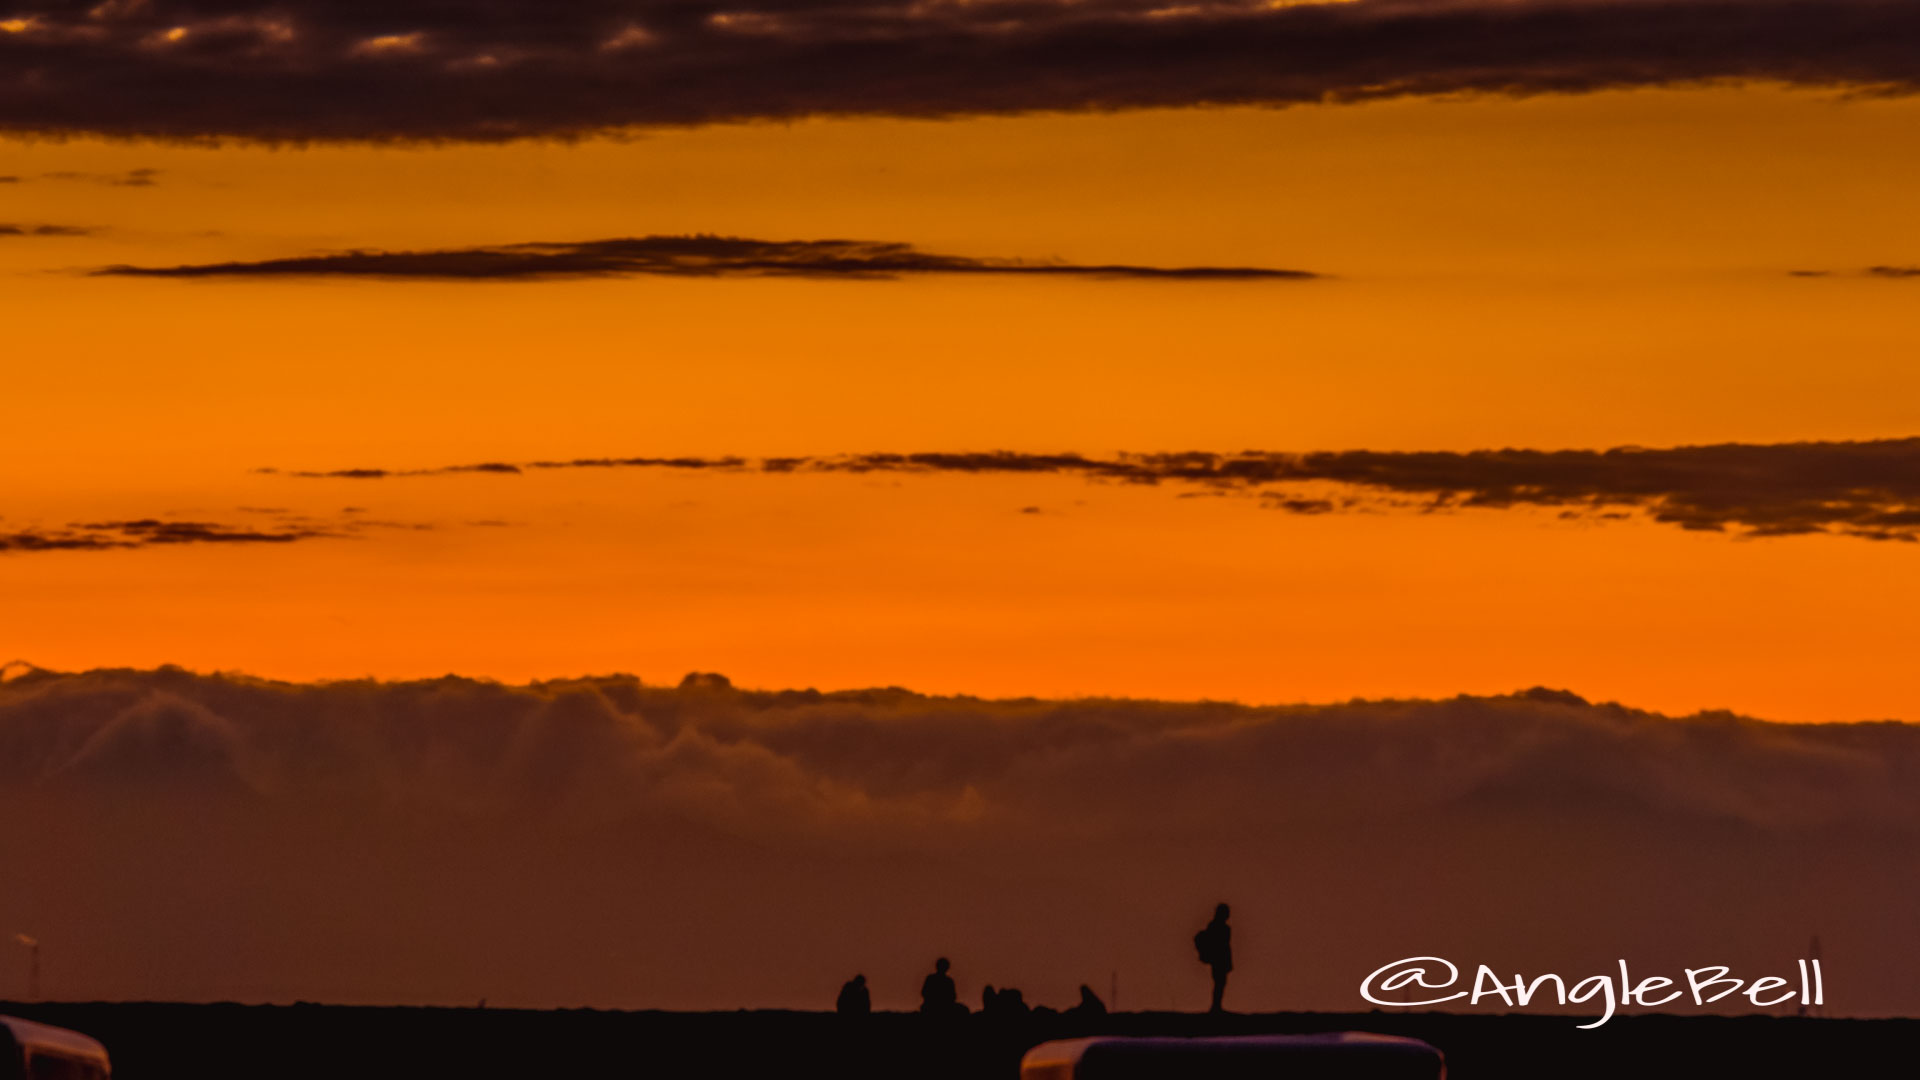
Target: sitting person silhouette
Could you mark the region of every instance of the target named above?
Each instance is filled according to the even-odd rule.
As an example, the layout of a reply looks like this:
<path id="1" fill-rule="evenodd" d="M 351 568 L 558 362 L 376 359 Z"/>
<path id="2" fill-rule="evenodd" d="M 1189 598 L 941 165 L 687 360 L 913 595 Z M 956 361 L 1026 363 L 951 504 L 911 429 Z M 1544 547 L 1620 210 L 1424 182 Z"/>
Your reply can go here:
<path id="1" fill-rule="evenodd" d="M 966 1012 L 966 1007 L 959 1002 L 955 982 L 948 973 L 951 965 L 947 958 L 943 957 L 936 960 L 934 972 L 928 975 L 923 982 L 921 993 L 922 1000 L 920 1010 L 923 1014 L 943 1016 Z"/>
<path id="2" fill-rule="evenodd" d="M 1231 929 L 1227 923 L 1231 910 L 1225 902 L 1216 906 L 1212 921 L 1194 936 L 1194 942 L 1200 961 L 1210 967 L 1213 985 L 1210 1013 L 1223 1013 L 1223 998 L 1228 976 L 1232 970 Z"/>
<path id="3" fill-rule="evenodd" d="M 865 1016 L 871 1012 L 871 1001 L 864 974 L 857 974 L 842 986 L 836 1001 L 836 1012 L 841 1015 L 850 1015 Z"/>

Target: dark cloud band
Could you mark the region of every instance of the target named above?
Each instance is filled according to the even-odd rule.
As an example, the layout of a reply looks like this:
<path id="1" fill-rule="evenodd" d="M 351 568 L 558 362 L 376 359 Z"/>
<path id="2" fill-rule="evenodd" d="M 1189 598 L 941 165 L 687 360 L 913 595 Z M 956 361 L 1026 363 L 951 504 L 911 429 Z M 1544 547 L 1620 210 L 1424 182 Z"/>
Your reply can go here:
<path id="1" fill-rule="evenodd" d="M 1250 0 L 1089 0 L 986 0 L 969 3 L 898 0 L 589 0 L 561 5 L 539 0 L 347 0 L 110 0 L 95 5 L 25 0 L 0 16 L 0 131 L 284 140 L 482 140 L 586 134 L 629 127 L 828 115 L 948 116 L 1047 110 L 1351 101 L 1406 95 L 1559 93 L 1747 79 L 1906 94 L 1920 84 L 1920 7 L 1903 0 L 1367 0 L 1275 6 Z"/>
<path id="2" fill-rule="evenodd" d="M 414 470 L 363 468 L 288 473 L 299 478 L 360 479 L 594 467 L 752 470 L 763 473 L 874 473 L 1059 475 L 1133 484 L 1178 484 L 1198 492 L 1254 494 L 1271 510 L 1309 515 L 1392 506 L 1429 512 L 1465 508 L 1557 507 L 1563 516 L 1604 519 L 1634 512 L 1689 530 L 1731 532 L 1752 537 L 1831 533 L 1867 539 L 1912 542 L 1920 539 L 1920 438 L 1886 440 L 1551 451 L 1518 449 L 1422 452 L 1349 451 L 1122 454 L 1111 457 L 1013 452 L 878 454 L 767 458 L 637 458 L 466 465 Z M 1342 498 L 1327 498 L 1310 485 L 1332 485 L 1347 492 Z"/>
<path id="3" fill-rule="evenodd" d="M 879 279 L 928 274 L 971 274 L 1189 280 L 1311 279 L 1316 275 L 1298 270 L 1244 267 L 1158 267 L 1110 264 L 1078 264 L 934 254 L 903 243 L 843 240 L 777 241 L 699 235 L 639 237 L 568 243 L 534 243 L 410 252 L 351 251 L 275 260 L 155 267 L 113 266 L 95 271 L 96 275 L 187 278 L 334 277 L 460 281 L 514 281 L 654 275 L 689 277 L 754 276 Z"/>

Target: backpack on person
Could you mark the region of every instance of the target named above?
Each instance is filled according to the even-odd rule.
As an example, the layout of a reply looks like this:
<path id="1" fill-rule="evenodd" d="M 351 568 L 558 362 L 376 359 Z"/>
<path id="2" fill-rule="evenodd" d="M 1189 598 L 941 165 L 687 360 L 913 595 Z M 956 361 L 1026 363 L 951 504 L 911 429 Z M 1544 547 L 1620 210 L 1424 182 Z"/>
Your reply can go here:
<path id="1" fill-rule="evenodd" d="M 1211 967 L 1217 963 L 1218 953 L 1218 935 L 1213 926 L 1209 925 L 1196 933 L 1193 939 L 1199 961 Z"/>

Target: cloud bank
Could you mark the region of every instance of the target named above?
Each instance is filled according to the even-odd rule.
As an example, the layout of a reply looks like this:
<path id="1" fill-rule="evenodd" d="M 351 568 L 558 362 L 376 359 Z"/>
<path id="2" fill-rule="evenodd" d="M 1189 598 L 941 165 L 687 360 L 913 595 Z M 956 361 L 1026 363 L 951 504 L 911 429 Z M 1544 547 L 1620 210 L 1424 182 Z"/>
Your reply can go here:
<path id="1" fill-rule="evenodd" d="M 0 672 L 0 807 L 23 826 L 0 836 L 9 876 L 0 917 L 37 933 L 75 995 L 218 996 L 621 1004 L 823 1006 L 850 970 L 867 970 L 882 1005 L 908 1005 L 925 961 L 952 954 L 965 984 L 1023 985 L 1036 1000 L 1070 1000 L 1073 986 L 1117 966 L 1136 1007 L 1204 1004 L 1207 983 L 1186 939 L 1221 897 L 1235 903 L 1241 1007 L 1348 1008 L 1360 976 L 1398 956 L 1451 948 L 1507 966 L 1590 959 L 1605 971 L 1621 949 L 1639 965 L 1792 960 L 1812 930 L 1823 934 L 1839 1011 L 1911 1011 L 1920 1001 L 1903 961 L 1920 942 L 1910 916 L 1920 832 L 1920 729 L 1898 723 L 1782 726 L 1714 713 L 1676 719 L 1542 689 L 1509 696 L 1273 707 L 1115 700 L 1042 701 L 928 697 L 903 690 L 750 692 L 705 675 L 668 688 L 617 675 L 512 686 L 463 679 L 297 684 L 169 670 L 57 674 L 15 665 Z"/>
<path id="2" fill-rule="evenodd" d="M 1904 0 L 1363 0 L 1341 3 L 994 0 L 974 4 L 893 0 L 637 0 L 351 3 L 293 0 L 109 0 L 88 6 L 53 0 L 17 0 L 0 23 L 0 131 L 283 140 L 482 140 L 586 134 L 628 127 L 827 115 L 931 116 L 1233 104 L 1285 105 L 1469 92 L 1520 95 L 1745 80 L 1909 94 L 1920 77 L 1910 42 L 1920 35 L 1920 11 Z"/>
<path id="3" fill-rule="evenodd" d="M 158 267 L 112 266 L 95 271 L 95 275 L 188 278 L 302 277 L 360 277 L 454 281 L 508 281 L 660 275 L 685 277 L 764 276 L 877 279 L 926 274 L 973 274 L 1191 280 L 1310 279 L 1317 275 L 1297 270 L 1244 267 L 1158 267 L 1110 264 L 1085 264 L 955 256 L 922 252 L 905 243 L 844 240 L 774 241 L 705 235 L 637 237 L 566 243 L 533 243 L 409 252 L 351 251 L 272 260 Z"/>
<path id="4" fill-rule="evenodd" d="M 268 805 L 347 805 L 381 814 L 403 808 L 432 819 L 541 821 L 567 828 L 683 814 L 740 834 L 839 844 L 850 830 L 880 838 L 1003 823 L 1073 838 L 1126 837 L 1196 828 L 1256 831 L 1323 820 L 1383 820 L 1512 802 L 1548 813 L 1648 814 L 1775 833 L 1840 829 L 1920 837 L 1920 727 L 1897 723 L 1779 725 L 1717 712 L 1674 718 L 1542 687 L 1506 696 L 1279 706 L 1110 699 L 1059 700 L 934 697 L 896 688 L 844 691 L 738 689 L 722 676 L 698 672 L 669 687 L 625 675 L 514 685 L 471 679 L 297 683 L 170 669 L 57 673 L 15 663 L 0 686 L 0 783 L 11 793 L 62 790 L 109 798 L 129 779 Z"/>
<path id="5" fill-rule="evenodd" d="M 1567 517 L 1602 519 L 1632 513 L 1685 529 L 1765 537 L 1826 533 L 1872 540 L 1910 542 L 1920 541 L 1920 438 L 1885 440 L 1546 451 L 1524 449 L 1416 452 L 1350 450 L 1290 453 L 1256 451 L 1122 454 L 1113 457 L 1015 452 L 872 454 L 771 458 L 605 458 L 486 463 L 411 470 L 364 468 L 289 472 L 297 478 L 365 480 L 472 473 L 508 475 L 569 468 L 651 468 L 752 470 L 767 474 L 850 473 L 1057 475 L 1142 485 L 1180 485 L 1200 492 L 1255 494 L 1267 508 L 1300 515 L 1393 508 L 1430 512 L 1460 509 L 1552 508 Z M 1303 489 L 1330 484 L 1346 493 L 1333 499 Z"/>

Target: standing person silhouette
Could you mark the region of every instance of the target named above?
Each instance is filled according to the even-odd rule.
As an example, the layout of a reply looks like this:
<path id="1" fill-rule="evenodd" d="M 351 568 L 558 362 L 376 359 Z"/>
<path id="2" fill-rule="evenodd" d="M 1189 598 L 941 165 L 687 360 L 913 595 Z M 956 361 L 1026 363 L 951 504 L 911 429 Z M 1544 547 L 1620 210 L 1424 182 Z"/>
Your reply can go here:
<path id="1" fill-rule="evenodd" d="M 1223 998 L 1228 976 L 1232 970 L 1231 931 L 1228 921 L 1230 910 L 1228 903 L 1218 903 L 1211 922 L 1194 936 L 1194 942 L 1200 961 L 1210 967 L 1212 979 L 1211 1013 L 1223 1013 Z"/>
<path id="2" fill-rule="evenodd" d="M 959 1004 L 955 982 L 949 974 L 950 961 L 942 956 L 936 962 L 934 971 L 925 978 L 921 991 L 922 1000 L 920 1010 L 924 1015 L 951 1015 L 958 1011 L 963 1011 L 964 1007 Z"/>

